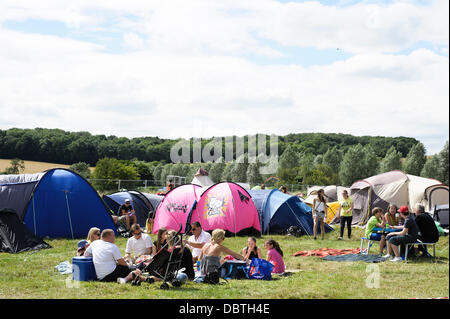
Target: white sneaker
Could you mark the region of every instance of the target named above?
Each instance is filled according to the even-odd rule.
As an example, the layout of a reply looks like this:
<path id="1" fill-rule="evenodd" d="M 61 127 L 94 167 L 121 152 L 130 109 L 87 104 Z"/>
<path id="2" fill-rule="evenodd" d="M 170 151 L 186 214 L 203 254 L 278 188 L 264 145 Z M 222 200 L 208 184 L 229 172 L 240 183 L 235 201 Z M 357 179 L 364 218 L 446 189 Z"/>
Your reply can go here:
<path id="1" fill-rule="evenodd" d="M 383 256 L 383 258 L 388 259 L 392 258 L 391 257 L 391 255 L 389 254 L 387 254 Z"/>
<path id="2" fill-rule="evenodd" d="M 394 257 L 394 258 L 389 261 L 395 262 L 399 262 L 402 261 L 402 258 L 400 257 Z"/>
<path id="3" fill-rule="evenodd" d="M 117 278 L 117 283 L 122 284 L 126 284 L 126 282 L 125 278 Z"/>
<path id="4" fill-rule="evenodd" d="M 343 240 L 343 238 L 341 237 L 339 237 L 338 240 Z"/>

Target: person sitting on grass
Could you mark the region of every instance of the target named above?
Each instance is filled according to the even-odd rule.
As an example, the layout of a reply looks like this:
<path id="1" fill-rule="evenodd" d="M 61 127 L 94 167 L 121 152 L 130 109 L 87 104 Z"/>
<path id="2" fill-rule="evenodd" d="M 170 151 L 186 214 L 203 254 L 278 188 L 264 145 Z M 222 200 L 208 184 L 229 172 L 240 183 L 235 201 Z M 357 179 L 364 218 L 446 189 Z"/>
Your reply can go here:
<path id="1" fill-rule="evenodd" d="M 88 257 L 92 256 L 94 265 L 98 280 L 105 282 L 112 282 L 116 281 L 119 283 L 124 284 L 132 280 L 138 276 L 140 281 L 145 281 L 144 277 L 141 276 L 141 270 L 130 271 L 130 270 L 126 262 L 122 256 L 119 249 L 115 244 L 115 234 L 113 230 L 109 229 L 104 229 L 101 234 L 101 239 L 91 243 L 85 252 L 85 256 Z"/>
<path id="2" fill-rule="evenodd" d="M 77 245 L 78 249 L 77 250 L 77 256 L 79 257 L 84 256 L 84 254 L 89 245 L 88 241 L 86 240 L 80 240 Z"/>
<path id="3" fill-rule="evenodd" d="M 92 227 L 89 231 L 86 239 L 89 244 L 96 240 L 99 240 L 100 238 L 101 232 L 100 234 L 100 229 L 96 227 Z"/>
<path id="4" fill-rule="evenodd" d="M 217 229 L 212 232 L 211 242 L 204 245 L 200 257 L 201 262 L 200 266 L 201 274 L 204 276 L 213 272 L 217 272 L 221 264 L 221 255 L 230 255 L 236 259 L 243 260 L 243 256 L 222 245 L 225 239 L 225 231 L 221 229 Z"/>
<path id="5" fill-rule="evenodd" d="M 126 244 L 125 255 L 124 259 L 131 262 L 133 264 L 138 257 L 144 255 L 149 256 L 155 254 L 155 249 L 152 243 L 151 237 L 147 234 L 143 233 L 141 228 L 139 224 L 133 224 L 130 230 L 133 236 L 128 239 Z M 132 251 L 134 254 L 132 257 Z"/>
<path id="6" fill-rule="evenodd" d="M 242 257 L 243 255 L 245 261 L 249 262 L 250 261 L 254 258 L 262 258 L 261 250 L 260 248 L 256 246 L 256 238 L 254 237 L 249 237 L 247 242 L 247 246 L 242 250 Z"/>
<path id="7" fill-rule="evenodd" d="M 167 239 L 167 234 L 168 232 L 166 228 L 162 227 L 158 229 L 157 238 L 153 243 L 153 244 L 155 248 L 155 254 L 157 254 L 163 249 L 167 250 L 167 245 L 166 247 Z"/>
<path id="8" fill-rule="evenodd" d="M 283 252 L 278 244 L 279 243 L 272 239 L 268 239 L 264 244 L 264 246 L 267 251 L 267 261 L 271 262 L 274 266 L 273 270 L 272 268 L 272 273 L 284 273 L 285 271 L 285 265 L 283 259 Z"/>
<path id="9" fill-rule="evenodd" d="M 386 237 L 384 234 L 373 232 L 374 228 L 384 228 L 385 226 L 385 221 L 383 217 L 383 212 L 381 208 L 377 207 L 374 207 L 371 212 L 372 216 L 369 220 L 366 226 L 366 236 L 369 240 L 380 241 L 379 252 L 382 256 L 386 241 Z"/>
<path id="10" fill-rule="evenodd" d="M 408 206 L 402 206 L 399 210 L 401 216 L 405 221 L 402 231 L 395 232 L 389 233 L 386 237 L 387 241 L 387 254 L 383 257 L 390 258 L 393 250 L 395 257 L 391 261 L 395 262 L 402 261 L 402 258 L 400 256 L 399 246 L 408 244 L 409 243 L 415 243 L 418 237 L 419 229 L 415 221 L 413 216 L 409 212 Z"/>
<path id="11" fill-rule="evenodd" d="M 205 244 L 210 242 L 211 238 L 211 235 L 207 232 L 202 230 L 201 224 L 199 222 L 195 222 L 191 224 L 191 228 L 193 235 L 189 237 L 188 241 L 185 243 L 189 246 L 188 247 L 192 249 L 193 262 L 196 263 L 199 259 L 200 253 L 201 255 L 201 250 Z"/>

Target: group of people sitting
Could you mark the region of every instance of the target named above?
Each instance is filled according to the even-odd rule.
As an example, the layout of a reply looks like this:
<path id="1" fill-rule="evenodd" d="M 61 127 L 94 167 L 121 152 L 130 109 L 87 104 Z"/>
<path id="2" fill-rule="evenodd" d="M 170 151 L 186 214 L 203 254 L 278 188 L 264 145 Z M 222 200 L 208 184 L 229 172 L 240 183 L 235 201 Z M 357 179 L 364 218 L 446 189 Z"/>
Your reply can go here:
<path id="1" fill-rule="evenodd" d="M 177 232 L 163 228 L 159 229 L 154 243 L 149 234 L 143 232 L 139 224 L 133 224 L 130 228 L 132 235 L 127 241 L 124 257 L 115 243 L 115 232 L 110 229 L 106 229 L 101 232 L 99 228 L 91 228 L 86 239 L 79 242 L 77 256 L 92 257 L 98 280 L 109 282 L 116 281 L 123 284 L 132 281 L 136 281 L 152 283 L 161 280 L 161 276 L 152 275 L 148 276 L 143 276 L 147 266 L 159 256 L 170 255 L 181 258 L 179 267 L 189 280 L 194 280 L 196 276 L 194 265 L 198 265 L 198 276 L 204 276 L 213 271 L 217 271 L 225 259 L 232 258 L 250 263 L 253 258 L 262 258 L 262 251 L 256 244 L 256 239 L 252 237 L 248 238 L 247 246 L 243 248 L 241 253 L 236 252 L 223 245 L 225 238 L 225 231 L 221 229 L 214 230 L 211 235 L 203 230 L 199 222 L 194 222 L 191 226 L 192 235 L 186 240 L 182 241 L 180 236 Z M 267 253 L 267 260 L 274 265 L 273 273 L 285 273 L 285 265 L 283 259 L 283 252 L 277 242 L 271 239 L 263 243 Z M 168 265 L 169 261 L 167 257 L 163 262 L 157 264 L 157 272 L 162 274 L 169 269 Z M 225 254 L 228 258 L 222 259 Z"/>
<path id="2" fill-rule="evenodd" d="M 397 262 L 402 260 L 400 253 L 400 248 L 410 243 L 415 243 L 419 240 L 424 243 L 436 243 L 439 239 L 439 233 L 433 218 L 425 212 L 424 206 L 418 203 L 414 208 L 414 213 L 410 213 L 407 206 L 403 206 L 398 209 L 394 204 L 389 205 L 388 210 L 385 214 L 380 207 L 375 207 L 372 211 L 372 216 L 369 220 L 366 227 L 366 237 L 371 240 L 380 241 L 379 253 L 382 255 L 386 246 L 387 252 L 384 256 L 392 261 Z M 422 252 L 425 257 L 427 248 L 420 244 L 418 250 Z M 391 231 L 386 233 L 382 230 L 387 228 Z M 383 231 L 376 231 L 377 228 Z M 392 258 L 392 253 L 395 256 Z"/>

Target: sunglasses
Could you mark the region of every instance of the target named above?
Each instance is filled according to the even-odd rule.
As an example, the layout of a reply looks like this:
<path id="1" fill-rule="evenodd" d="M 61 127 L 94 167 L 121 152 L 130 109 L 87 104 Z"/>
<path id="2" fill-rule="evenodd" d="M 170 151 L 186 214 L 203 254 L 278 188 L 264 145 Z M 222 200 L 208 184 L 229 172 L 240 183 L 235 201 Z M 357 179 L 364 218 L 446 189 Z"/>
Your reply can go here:
<path id="1" fill-rule="evenodd" d="M 196 228 L 192 228 L 192 231 L 196 231 L 198 229 Z"/>

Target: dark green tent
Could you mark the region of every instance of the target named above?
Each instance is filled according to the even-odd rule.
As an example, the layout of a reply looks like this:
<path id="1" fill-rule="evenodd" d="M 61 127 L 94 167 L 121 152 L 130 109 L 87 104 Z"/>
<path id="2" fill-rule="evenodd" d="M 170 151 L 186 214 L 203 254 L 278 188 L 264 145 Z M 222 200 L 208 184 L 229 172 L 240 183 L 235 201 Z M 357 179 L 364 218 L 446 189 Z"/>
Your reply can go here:
<path id="1" fill-rule="evenodd" d="M 28 251 L 50 248 L 52 247 L 46 243 L 41 239 L 35 236 L 19 219 L 15 211 L 8 209 L 0 210 L 0 252 L 17 253 Z"/>

